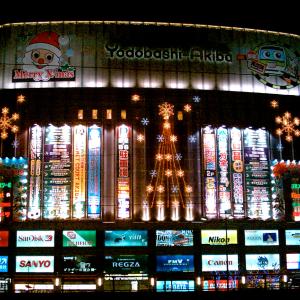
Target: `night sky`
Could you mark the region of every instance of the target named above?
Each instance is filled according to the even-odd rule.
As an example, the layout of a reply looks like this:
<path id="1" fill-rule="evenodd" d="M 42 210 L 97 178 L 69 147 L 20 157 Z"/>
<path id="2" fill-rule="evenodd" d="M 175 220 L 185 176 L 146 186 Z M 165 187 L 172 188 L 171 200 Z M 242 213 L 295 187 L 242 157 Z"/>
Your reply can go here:
<path id="1" fill-rule="evenodd" d="M 215 0 L 197 1 L 186 0 L 183 2 L 179 2 L 164 0 L 136 1 L 105 1 L 105 8 L 103 1 L 85 0 L 77 5 L 73 0 L 70 4 L 68 1 L 32 2 L 23 1 L 19 3 L 13 1 L 5 3 L 7 9 L 2 9 L 0 13 L 0 24 L 15 22 L 61 20 L 122 20 L 176 22 L 215 25 L 233 26 L 276 31 L 300 34 L 300 30 L 298 9 L 291 4 L 276 6 L 276 4 L 271 2 L 265 3 L 262 1 L 224 1 L 220 2 Z"/>

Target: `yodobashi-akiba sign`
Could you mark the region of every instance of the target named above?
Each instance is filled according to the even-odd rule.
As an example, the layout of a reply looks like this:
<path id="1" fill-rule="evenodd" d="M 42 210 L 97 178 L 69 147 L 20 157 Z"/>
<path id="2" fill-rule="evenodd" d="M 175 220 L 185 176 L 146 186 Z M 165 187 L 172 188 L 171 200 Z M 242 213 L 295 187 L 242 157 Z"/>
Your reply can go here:
<path id="1" fill-rule="evenodd" d="M 159 48 L 137 47 L 124 47 L 117 45 L 106 45 L 105 48 L 108 58 L 125 59 L 135 59 L 150 60 L 148 59 L 157 60 L 173 60 L 180 61 L 185 60 L 206 62 L 210 63 L 219 62 L 232 63 L 233 58 L 232 53 L 228 52 L 224 52 L 217 49 L 211 49 L 209 50 L 196 47 L 191 48 L 187 51 L 179 48 Z"/>
<path id="2" fill-rule="evenodd" d="M 221 254 L 219 255 L 202 255 L 202 271 L 231 271 L 238 271 L 238 256 L 237 254 L 233 254 L 227 255 Z"/>
<path id="3" fill-rule="evenodd" d="M 55 232 L 53 231 L 44 231 L 40 230 L 38 231 L 17 231 L 16 244 L 17 247 L 54 247 L 54 240 Z"/>
<path id="4" fill-rule="evenodd" d="M 217 245 L 236 244 L 237 244 L 237 230 L 201 230 L 201 244 Z"/>
<path id="5" fill-rule="evenodd" d="M 287 230 L 285 231 L 286 245 L 296 245 L 300 246 L 300 230 Z"/>
<path id="6" fill-rule="evenodd" d="M 50 273 L 54 272 L 54 256 L 16 256 L 16 272 L 23 273 Z"/>
<path id="7" fill-rule="evenodd" d="M 278 232 L 278 230 L 245 230 L 245 245 L 248 246 L 266 246 L 279 245 Z"/>

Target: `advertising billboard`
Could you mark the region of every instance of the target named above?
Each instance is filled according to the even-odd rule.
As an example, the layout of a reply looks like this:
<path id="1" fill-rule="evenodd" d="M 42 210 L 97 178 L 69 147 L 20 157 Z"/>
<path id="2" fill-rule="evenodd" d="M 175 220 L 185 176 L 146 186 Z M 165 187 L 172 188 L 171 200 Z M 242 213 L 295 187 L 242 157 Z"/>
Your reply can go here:
<path id="1" fill-rule="evenodd" d="M 64 230 L 63 233 L 63 247 L 96 247 L 96 230 Z"/>
<path id="2" fill-rule="evenodd" d="M 219 279 L 215 280 L 211 279 L 212 280 L 204 280 L 203 283 L 203 290 L 205 291 L 218 289 L 216 290 L 223 290 L 223 291 L 227 290 L 227 284 L 229 289 L 234 289 L 238 288 L 238 280 L 236 279 L 229 279 L 227 283 L 227 280 L 228 279 Z"/>
<path id="3" fill-rule="evenodd" d="M 126 275 L 131 274 L 148 274 L 148 255 L 114 255 L 110 256 L 105 256 L 104 263 L 104 273 L 111 275 L 126 274 Z"/>
<path id="4" fill-rule="evenodd" d="M 158 255 L 156 258 L 156 271 L 159 272 L 194 272 L 194 256 L 192 255 Z"/>
<path id="5" fill-rule="evenodd" d="M 201 230 L 201 242 L 202 244 L 215 245 L 237 244 L 237 230 Z"/>
<path id="6" fill-rule="evenodd" d="M 202 255 L 202 271 L 204 272 L 217 271 L 238 271 L 238 255 L 236 254 L 227 254 L 229 255 L 223 254 L 211 254 L 209 255 Z"/>
<path id="7" fill-rule="evenodd" d="M 193 246 L 193 230 L 156 230 L 156 246 L 172 246 L 170 247 L 177 246 Z"/>
<path id="8" fill-rule="evenodd" d="M 194 280 L 167 280 L 165 281 L 159 280 L 157 281 L 156 282 L 156 291 L 159 292 L 183 292 L 194 291 L 195 289 L 195 284 Z"/>
<path id="9" fill-rule="evenodd" d="M 84 274 L 91 273 L 95 273 L 97 270 L 96 265 L 96 256 L 88 255 L 76 255 L 72 256 L 64 256 L 63 259 L 63 271 L 64 273 L 73 274 L 83 273 Z"/>
<path id="10" fill-rule="evenodd" d="M 0 272 L 8 272 L 8 256 L 0 256 Z"/>
<path id="11" fill-rule="evenodd" d="M 295 245 L 300 246 L 300 230 L 285 230 L 285 233 L 286 245 Z"/>
<path id="12" fill-rule="evenodd" d="M 105 246 L 112 247 L 121 247 L 132 246 L 143 247 L 148 245 L 148 234 L 147 230 L 106 230 L 105 233 Z"/>
<path id="13" fill-rule="evenodd" d="M 31 256 L 25 255 L 27 256 L 16 256 L 16 272 L 19 273 L 53 273 L 54 271 L 54 256 Z"/>
<path id="14" fill-rule="evenodd" d="M 245 245 L 248 246 L 270 246 L 279 245 L 278 230 L 275 230 L 268 229 L 264 230 L 245 230 Z"/>
<path id="15" fill-rule="evenodd" d="M 252 271 L 253 270 L 278 270 L 280 267 L 280 261 L 279 254 L 246 254 L 246 270 Z"/>
<path id="16" fill-rule="evenodd" d="M 300 253 L 290 253 L 286 254 L 287 269 L 296 270 L 300 270 Z"/>
<path id="17" fill-rule="evenodd" d="M 54 241 L 55 233 L 54 231 L 38 230 L 25 231 L 18 230 L 16 234 L 16 247 L 54 247 Z"/>
<path id="18" fill-rule="evenodd" d="M 0 247 L 8 247 L 9 241 L 9 231 L 5 230 L 1 230 L 0 233 Z"/>

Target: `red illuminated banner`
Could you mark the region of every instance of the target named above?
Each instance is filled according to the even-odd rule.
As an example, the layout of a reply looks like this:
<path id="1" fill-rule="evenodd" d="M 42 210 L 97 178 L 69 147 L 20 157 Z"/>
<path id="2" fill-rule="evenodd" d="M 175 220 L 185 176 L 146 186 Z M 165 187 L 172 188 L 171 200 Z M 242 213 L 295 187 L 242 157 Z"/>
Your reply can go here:
<path id="1" fill-rule="evenodd" d="M 9 237 L 9 231 L 0 231 L 0 247 L 8 247 Z"/>

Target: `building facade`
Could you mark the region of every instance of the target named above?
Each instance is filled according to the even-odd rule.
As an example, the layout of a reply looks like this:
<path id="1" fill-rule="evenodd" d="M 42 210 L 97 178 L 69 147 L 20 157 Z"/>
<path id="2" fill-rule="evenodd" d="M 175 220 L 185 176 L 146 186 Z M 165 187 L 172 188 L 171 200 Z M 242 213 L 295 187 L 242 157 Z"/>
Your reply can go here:
<path id="1" fill-rule="evenodd" d="M 299 119 L 299 35 L 238 28 L 183 24 L 102 21 L 98 22 L 56 22 L 7 24 L 0 28 L 0 72 L 1 130 L 0 275 L 2 292 L 105 291 L 146 291 L 150 292 L 227 290 L 258 287 L 276 289 L 289 288 L 300 267 L 299 155 L 297 142 Z"/>

